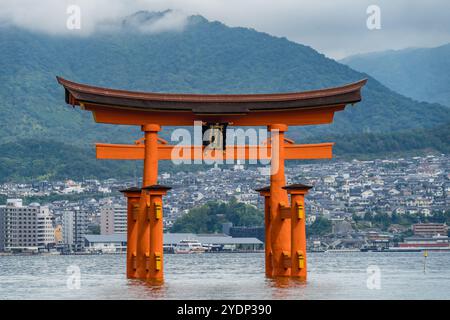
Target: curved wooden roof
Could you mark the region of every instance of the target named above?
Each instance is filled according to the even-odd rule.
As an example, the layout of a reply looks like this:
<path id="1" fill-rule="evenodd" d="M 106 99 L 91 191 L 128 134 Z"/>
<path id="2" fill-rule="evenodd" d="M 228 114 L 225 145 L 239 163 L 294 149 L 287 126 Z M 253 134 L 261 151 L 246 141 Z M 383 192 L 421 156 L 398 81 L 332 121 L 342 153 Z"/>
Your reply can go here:
<path id="1" fill-rule="evenodd" d="M 246 114 L 253 111 L 273 111 L 320 108 L 351 104 L 361 101 L 361 89 L 366 83 L 367 79 L 338 87 L 309 91 L 287 93 L 265 94 L 233 94 L 229 95 L 205 94 L 148 93 L 97 87 L 73 82 L 57 76 L 57 81 L 65 88 L 66 98 L 66 103 L 73 105 L 93 105 L 107 107 L 113 109 L 131 109 L 141 111 L 190 111 L 195 114 L 204 114 L 208 115 L 221 114 Z"/>

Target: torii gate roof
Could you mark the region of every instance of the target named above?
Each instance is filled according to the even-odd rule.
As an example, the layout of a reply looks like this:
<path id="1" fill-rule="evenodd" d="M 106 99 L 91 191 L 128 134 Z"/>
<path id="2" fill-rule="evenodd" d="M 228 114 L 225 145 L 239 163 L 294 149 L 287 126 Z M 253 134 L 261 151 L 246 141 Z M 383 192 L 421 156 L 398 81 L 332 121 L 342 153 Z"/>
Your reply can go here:
<path id="1" fill-rule="evenodd" d="M 142 92 L 119 90 L 81 84 L 57 77 L 58 82 L 65 88 L 66 102 L 71 105 L 78 105 L 94 112 L 100 110 L 104 113 L 108 111 L 114 112 L 125 111 L 130 114 L 137 112 L 142 115 L 144 113 L 152 113 L 159 116 L 168 114 L 172 117 L 178 113 L 194 117 L 209 117 L 215 121 L 220 121 L 230 116 L 240 118 L 256 113 L 268 116 L 282 112 L 307 111 L 313 111 L 319 109 L 326 112 L 343 110 L 347 104 L 353 104 L 361 101 L 361 89 L 366 83 L 367 79 L 337 87 L 308 91 L 299 92 L 264 94 L 186 94 Z M 117 123 L 113 121 L 101 120 L 97 122 Z M 241 125 L 256 125 L 252 124 L 241 123 Z M 171 123 L 160 123 L 169 126 Z M 140 124 L 131 122 L 126 124 Z M 286 112 L 284 116 L 288 118 Z"/>

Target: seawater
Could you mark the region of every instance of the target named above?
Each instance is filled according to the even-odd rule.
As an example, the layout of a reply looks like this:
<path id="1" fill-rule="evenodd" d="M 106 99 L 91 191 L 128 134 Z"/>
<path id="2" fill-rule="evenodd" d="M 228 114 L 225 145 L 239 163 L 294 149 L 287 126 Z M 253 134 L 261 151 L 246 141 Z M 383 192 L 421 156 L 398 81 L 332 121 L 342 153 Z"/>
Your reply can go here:
<path id="1" fill-rule="evenodd" d="M 264 255 L 260 253 L 231 253 L 179 255 L 165 255 L 165 281 L 161 284 L 153 285 L 137 280 L 128 280 L 125 276 L 125 255 L 43 256 L 0 256 L 0 299 L 450 299 L 450 252 L 430 252 L 424 266 L 425 259 L 421 252 L 394 253 L 349 252 L 351 253 L 308 253 L 308 279 L 306 283 L 288 279 L 267 279 L 264 274 Z M 73 286 L 71 270 L 79 270 L 79 286 Z"/>

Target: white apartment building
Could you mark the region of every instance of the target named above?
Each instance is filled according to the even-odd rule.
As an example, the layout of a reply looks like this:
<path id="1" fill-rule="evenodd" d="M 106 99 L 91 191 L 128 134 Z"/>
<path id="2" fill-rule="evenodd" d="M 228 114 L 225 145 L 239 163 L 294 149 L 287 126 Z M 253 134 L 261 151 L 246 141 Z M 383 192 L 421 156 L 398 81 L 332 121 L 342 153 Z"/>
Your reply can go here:
<path id="1" fill-rule="evenodd" d="M 38 203 L 33 203 L 25 207 L 21 199 L 8 199 L 6 205 L 0 205 L 0 251 L 21 250 L 37 250 L 46 248 L 50 245 L 55 243 L 54 229 L 52 222 L 52 216 L 48 207 L 39 205 Z"/>
<path id="2" fill-rule="evenodd" d="M 101 209 L 101 235 L 106 235 L 126 233 L 127 231 L 127 207 L 123 205 L 113 204 L 106 204 Z"/>

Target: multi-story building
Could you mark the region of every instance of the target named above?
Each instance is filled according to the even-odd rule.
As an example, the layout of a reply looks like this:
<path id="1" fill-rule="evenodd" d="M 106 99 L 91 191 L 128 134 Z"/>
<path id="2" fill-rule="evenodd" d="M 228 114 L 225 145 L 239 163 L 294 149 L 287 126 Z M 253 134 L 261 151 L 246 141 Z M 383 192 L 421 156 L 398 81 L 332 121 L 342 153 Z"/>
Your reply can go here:
<path id="1" fill-rule="evenodd" d="M 413 225 L 413 229 L 414 235 L 419 236 L 424 236 L 424 237 L 437 235 L 446 236 L 448 231 L 448 227 L 446 224 L 434 223 L 419 223 Z"/>
<path id="2" fill-rule="evenodd" d="M 67 247 L 70 251 L 82 251 L 84 247 L 84 238 L 88 231 L 88 225 L 87 212 L 79 207 L 74 207 L 73 209 L 67 210 L 62 213 L 62 226 L 63 242 Z"/>
<path id="3" fill-rule="evenodd" d="M 104 235 L 118 234 L 127 232 L 127 210 L 126 206 L 115 204 L 107 204 L 101 208 L 101 234 Z"/>
<path id="4" fill-rule="evenodd" d="M 0 206 L 0 251 L 12 251 L 35 250 L 44 249 L 55 243 L 54 230 L 52 223 L 52 216 L 48 207 L 39 205 L 38 203 L 33 203 L 25 207 L 21 199 L 8 199 L 6 205 Z"/>
<path id="5" fill-rule="evenodd" d="M 74 220 L 73 215 L 74 215 L 73 211 L 72 211 L 67 210 L 62 213 L 61 218 L 61 226 L 62 232 L 63 244 L 68 246 L 70 249 L 74 242 Z"/>

